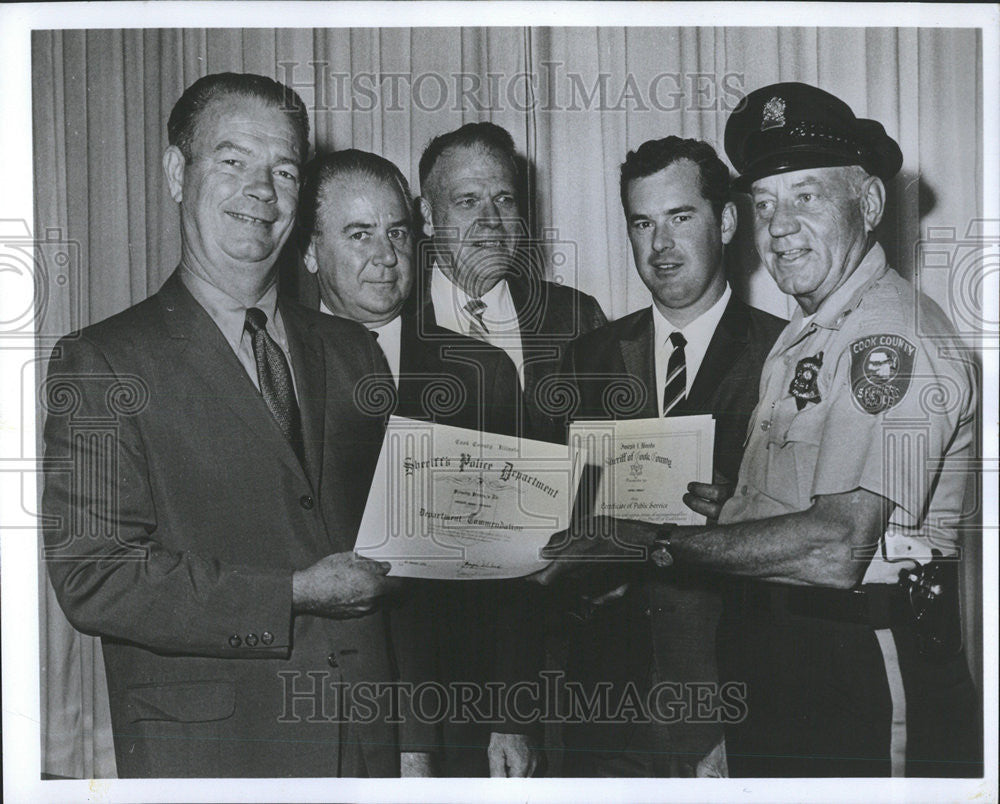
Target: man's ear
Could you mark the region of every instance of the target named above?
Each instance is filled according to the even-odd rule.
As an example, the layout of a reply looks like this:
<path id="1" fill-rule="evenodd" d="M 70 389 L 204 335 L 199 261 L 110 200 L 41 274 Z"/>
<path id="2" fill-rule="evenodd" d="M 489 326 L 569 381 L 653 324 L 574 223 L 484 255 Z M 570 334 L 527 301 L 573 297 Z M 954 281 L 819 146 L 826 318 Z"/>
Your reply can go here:
<path id="1" fill-rule="evenodd" d="M 303 261 L 308 271 L 313 274 L 317 274 L 319 266 L 316 258 L 315 243 L 311 238 L 309 244 L 303 256 Z"/>
<path id="2" fill-rule="evenodd" d="M 727 202 L 724 206 L 720 216 L 721 220 L 721 236 L 722 242 L 725 246 L 730 243 L 734 236 L 737 228 L 738 219 L 737 208 L 733 202 Z"/>
<path id="3" fill-rule="evenodd" d="M 182 194 L 185 169 L 187 161 L 178 146 L 171 145 L 163 153 L 162 164 L 169 191 L 174 201 L 180 203 L 182 199 Z"/>
<path id="4" fill-rule="evenodd" d="M 861 196 L 861 209 L 865 224 L 866 232 L 873 232 L 883 217 L 885 206 L 885 187 L 880 178 L 871 175 L 865 182 Z"/>
<path id="5" fill-rule="evenodd" d="M 429 237 L 433 236 L 433 223 L 431 206 L 424 196 L 419 196 L 418 201 L 420 212 L 423 222 L 423 233 Z"/>

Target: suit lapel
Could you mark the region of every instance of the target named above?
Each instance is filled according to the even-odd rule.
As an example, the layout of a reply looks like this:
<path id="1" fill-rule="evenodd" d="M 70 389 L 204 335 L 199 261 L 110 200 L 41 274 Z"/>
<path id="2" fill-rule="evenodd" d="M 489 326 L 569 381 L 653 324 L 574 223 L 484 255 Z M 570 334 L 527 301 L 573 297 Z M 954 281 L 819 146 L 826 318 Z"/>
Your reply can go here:
<path id="1" fill-rule="evenodd" d="M 291 356 L 297 391 L 302 425 L 307 473 L 316 489 L 320 487 L 324 444 L 326 400 L 326 370 L 322 342 L 310 326 L 304 322 L 292 305 L 281 304 L 281 311 Z"/>
<path id="2" fill-rule="evenodd" d="M 528 377 L 539 365 L 539 360 L 555 360 L 559 358 L 558 351 L 552 341 L 552 336 L 559 336 L 571 332 L 572 321 L 565 321 L 564 312 L 549 302 L 547 284 L 540 280 L 514 276 L 507 279 L 511 296 L 518 318 L 521 340 L 522 351 L 525 361 L 525 386 L 529 385 Z M 537 289 L 532 287 L 532 283 L 537 283 Z"/>
<path id="3" fill-rule="evenodd" d="M 303 469 L 289 443 L 285 438 L 259 393 L 223 335 L 209 315 L 186 289 L 175 272 L 158 292 L 165 323 L 176 351 L 176 359 L 183 364 L 210 389 L 211 395 L 226 405 L 256 436 L 261 450 L 280 459 L 292 469 L 302 474 Z"/>
<path id="4" fill-rule="evenodd" d="M 428 377 L 441 373 L 441 369 L 431 359 L 434 349 L 424 349 L 421 341 L 418 318 L 418 307 L 406 307 L 401 315 L 400 346 L 400 374 L 398 386 L 398 401 L 395 414 L 412 417 L 421 415 L 421 396 L 424 383 Z M 431 316 L 434 309 L 429 305 Z"/>
<path id="5" fill-rule="evenodd" d="M 711 396 L 717 388 L 720 380 L 741 357 L 747 342 L 749 322 L 749 309 L 733 295 L 726 307 L 710 342 L 684 407 L 685 412 L 696 412 L 708 410 Z"/>
<path id="6" fill-rule="evenodd" d="M 654 330 L 651 307 L 636 318 L 634 324 L 621 338 L 620 348 L 626 374 L 640 379 L 647 389 L 647 400 L 641 411 L 636 415 L 640 418 L 654 418 L 658 416 L 658 390 L 656 386 L 656 377 L 653 346 Z"/>

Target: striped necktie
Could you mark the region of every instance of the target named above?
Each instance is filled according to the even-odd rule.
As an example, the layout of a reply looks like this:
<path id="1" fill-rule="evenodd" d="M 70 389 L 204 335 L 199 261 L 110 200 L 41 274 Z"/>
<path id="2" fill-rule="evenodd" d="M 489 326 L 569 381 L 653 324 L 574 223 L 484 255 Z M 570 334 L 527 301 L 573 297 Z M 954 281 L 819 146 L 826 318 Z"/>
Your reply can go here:
<path id="1" fill-rule="evenodd" d="M 469 314 L 470 318 L 469 325 L 469 335 L 477 339 L 484 341 L 488 341 L 489 331 L 483 319 L 484 312 L 487 308 L 486 303 L 479 298 L 472 298 L 464 306 L 465 311 Z"/>
<path id="2" fill-rule="evenodd" d="M 251 336 L 252 348 L 256 364 L 260 392 L 268 408 L 301 462 L 304 456 L 303 442 L 300 415 L 295 396 L 290 368 L 282 350 L 266 330 L 267 315 L 258 308 L 247 308 L 244 327 Z"/>
<path id="3" fill-rule="evenodd" d="M 668 416 L 673 409 L 685 399 L 686 393 L 686 364 L 684 350 L 687 341 L 680 332 L 676 331 L 668 336 L 673 348 L 668 360 L 666 377 L 663 396 L 663 415 Z"/>

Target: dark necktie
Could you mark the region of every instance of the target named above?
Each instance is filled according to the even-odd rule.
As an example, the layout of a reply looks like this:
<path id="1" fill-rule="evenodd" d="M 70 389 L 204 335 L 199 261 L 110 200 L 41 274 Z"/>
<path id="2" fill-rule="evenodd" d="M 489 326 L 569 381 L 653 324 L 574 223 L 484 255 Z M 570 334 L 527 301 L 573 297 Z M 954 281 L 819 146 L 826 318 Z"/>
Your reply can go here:
<path id="1" fill-rule="evenodd" d="M 290 369 L 283 352 L 266 330 L 267 315 L 258 308 L 248 308 L 246 312 L 245 329 L 251 336 L 252 347 L 256 365 L 260 392 L 268 408 L 299 459 L 303 463 L 303 442 L 299 410 L 296 401 Z"/>
<path id="2" fill-rule="evenodd" d="M 479 298 L 473 298 L 468 301 L 464 307 L 471 317 L 469 324 L 469 333 L 471 337 L 487 342 L 489 331 L 482 317 L 488 306 Z"/>
<path id="3" fill-rule="evenodd" d="M 677 405 L 685 399 L 686 393 L 686 364 L 684 350 L 687 341 L 681 333 L 676 331 L 670 334 L 669 339 L 674 348 L 668 360 L 666 377 L 663 396 L 663 415 L 668 416 Z"/>

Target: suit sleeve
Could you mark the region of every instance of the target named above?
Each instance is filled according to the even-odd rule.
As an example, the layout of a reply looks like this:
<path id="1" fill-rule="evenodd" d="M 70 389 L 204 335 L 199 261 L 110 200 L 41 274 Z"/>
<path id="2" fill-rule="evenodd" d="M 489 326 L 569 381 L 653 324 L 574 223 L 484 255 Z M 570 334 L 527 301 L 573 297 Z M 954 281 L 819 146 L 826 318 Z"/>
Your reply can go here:
<path id="1" fill-rule="evenodd" d="M 127 641 L 162 653 L 239 658 L 288 655 L 291 639 L 291 571 L 223 563 L 208 556 L 167 549 L 169 529 L 183 525 L 159 521 L 149 481 L 149 468 L 140 426 L 141 411 L 130 410 L 124 392 L 141 378 L 118 376 L 102 352 L 85 338 L 63 339 L 53 354 L 43 398 L 46 407 L 43 509 L 47 569 L 60 604 L 73 626 L 86 633 Z M 255 646 L 229 644 L 231 634 L 268 634 Z M 108 420 L 117 403 L 119 413 Z M 103 422 L 103 431 L 93 425 Z"/>

